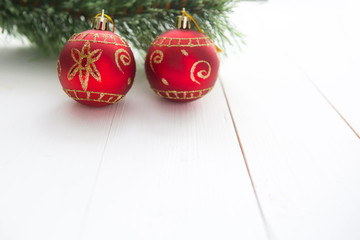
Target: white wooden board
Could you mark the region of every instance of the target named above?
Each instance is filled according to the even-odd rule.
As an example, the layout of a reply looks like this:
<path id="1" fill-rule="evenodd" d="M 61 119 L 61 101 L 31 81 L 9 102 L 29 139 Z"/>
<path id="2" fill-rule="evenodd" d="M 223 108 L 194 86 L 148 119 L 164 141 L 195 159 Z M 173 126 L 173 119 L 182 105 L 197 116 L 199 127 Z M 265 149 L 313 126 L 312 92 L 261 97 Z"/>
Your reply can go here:
<path id="1" fill-rule="evenodd" d="M 104 150 L 115 108 L 91 109 L 74 103 L 63 94 L 57 79 L 55 59 L 36 59 L 36 53 L 32 50 L 25 47 L 13 48 L 2 47 L 0 59 L 0 71 L 2 75 L 0 82 L 0 109 L 1 114 L 0 131 L 0 239 L 51 239 L 55 230 L 59 227 L 64 231 L 74 234 L 79 231 L 80 223 L 83 218 L 87 202 L 96 179 L 96 175 Z"/>
<path id="2" fill-rule="evenodd" d="M 339 115 L 346 120 L 357 136 L 360 137 L 360 96 L 359 92 L 360 86 L 360 73 L 359 69 L 360 63 L 360 30 L 359 26 L 360 18 L 359 12 L 360 6 L 360 2 L 355 0 L 346 0 L 344 1 L 318 1 L 317 4 L 310 3 L 304 4 L 295 3 L 291 4 L 285 4 L 281 2 L 269 4 L 268 10 L 262 14 L 264 26 L 263 30 L 267 35 L 272 36 L 272 44 L 276 45 L 281 52 L 296 66 L 315 84 L 318 89 L 333 106 L 337 110 Z"/>
<path id="3" fill-rule="evenodd" d="M 360 221 L 360 161 L 360 147 L 359 139 L 309 80 L 305 73 L 285 54 L 281 44 L 284 33 L 278 36 L 272 30 L 282 26 L 273 25 L 275 16 L 278 23 L 286 22 L 286 15 L 280 15 L 279 5 L 270 3 L 256 6 L 244 4 L 237 16 L 242 28 L 247 34 L 248 47 L 244 48 L 243 53 L 229 57 L 222 70 L 222 76 L 225 88 L 235 120 L 248 164 L 272 239 L 360 239 L 360 229 L 357 225 Z M 330 65 L 327 70 L 330 74 L 334 71 Z M 341 46 L 335 45 L 335 50 Z M 324 54 L 323 59 L 329 58 Z M 238 67 L 233 66 L 235 61 Z"/>
<path id="4" fill-rule="evenodd" d="M 140 70 L 138 82 L 128 97 L 126 108 L 116 113 L 104 160 L 84 230 L 83 239 L 210 239 L 265 239 L 264 228 L 251 186 L 232 123 L 221 88 L 218 84 L 211 94 L 196 102 L 185 104 L 174 104 L 159 98 L 149 90 L 149 86 Z"/>
<path id="5" fill-rule="evenodd" d="M 175 104 L 162 100 L 151 91 L 145 79 L 143 68 L 139 65 L 135 84 L 125 99 L 118 104 L 110 107 L 94 109 L 75 103 L 62 92 L 56 76 L 56 59 L 37 58 L 35 51 L 14 40 L 0 41 L 0 179 L 0 240 L 111 239 L 276 239 L 282 240 L 295 239 L 360 239 L 360 203 L 360 144 L 358 136 L 360 131 L 358 66 L 359 58 L 358 4 L 355 0 L 335 1 L 299 1 L 277 0 L 259 4 L 252 2 L 242 3 L 234 15 L 234 23 L 248 36 L 242 53 L 232 53 L 227 60 L 222 60 L 222 77 L 224 92 L 219 82 L 211 93 L 200 100 L 189 104 Z M 228 103 L 235 122 L 234 129 Z M 241 140 L 242 154 L 237 137 Z M 254 190 L 247 169 L 253 180 Z"/>
<path id="6" fill-rule="evenodd" d="M 144 70 L 139 67 L 136 83 L 123 101 L 111 107 L 92 109 L 73 102 L 62 92 L 56 76 L 56 59 L 34 59 L 35 53 L 27 48 L 3 48 L 0 58 L 0 71 L 3 75 L 0 85 L 0 109 L 1 113 L 0 138 L 1 153 L 0 168 L 0 239 L 45 239 L 188 239 L 266 239 L 265 227 L 239 146 L 224 96 L 219 84 L 212 93 L 197 102 L 186 104 L 174 104 L 160 99 L 149 87 L 145 79 Z"/>

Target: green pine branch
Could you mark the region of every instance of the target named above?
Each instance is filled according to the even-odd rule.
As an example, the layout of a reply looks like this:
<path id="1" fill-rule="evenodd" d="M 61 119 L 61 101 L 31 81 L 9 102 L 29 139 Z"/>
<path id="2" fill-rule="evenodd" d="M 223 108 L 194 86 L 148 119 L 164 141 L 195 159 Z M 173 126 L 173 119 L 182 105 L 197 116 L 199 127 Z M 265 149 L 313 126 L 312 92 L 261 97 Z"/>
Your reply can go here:
<path id="1" fill-rule="evenodd" d="M 45 54 L 52 55 L 57 55 L 72 34 L 81 32 L 91 28 L 91 21 L 95 15 L 105 8 L 106 13 L 112 17 L 118 34 L 123 37 L 135 47 L 141 51 L 146 51 L 153 39 L 162 33 L 173 28 L 176 16 L 180 14 L 180 10 L 184 7 L 196 20 L 205 33 L 223 49 L 229 44 L 241 42 L 241 34 L 237 32 L 229 21 L 228 15 L 239 1 L 223 0 L 218 1 L 212 0 L 176 0 L 172 1 L 158 0 L 138 1 L 140 0 L 90 0 L 86 1 L 80 0 L 54 0 L 50 1 L 40 0 L 2 0 L 0 3 L 0 26 L 3 32 L 16 36 L 25 36 L 32 43 L 39 47 Z"/>

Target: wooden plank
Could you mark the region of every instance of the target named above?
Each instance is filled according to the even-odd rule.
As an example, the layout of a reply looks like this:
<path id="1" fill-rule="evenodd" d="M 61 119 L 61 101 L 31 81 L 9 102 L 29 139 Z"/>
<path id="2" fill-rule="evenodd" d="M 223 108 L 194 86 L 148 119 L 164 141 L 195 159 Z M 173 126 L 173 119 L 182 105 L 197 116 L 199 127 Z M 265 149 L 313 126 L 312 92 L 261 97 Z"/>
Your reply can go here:
<path id="1" fill-rule="evenodd" d="M 138 72 L 138 80 L 129 95 L 127 104 L 123 112 L 118 111 L 115 117 L 96 188 L 82 233 L 82 239 L 225 239 L 266 239 L 265 230 L 238 144 L 232 123 L 221 88 L 218 84 L 212 92 L 200 100 L 186 104 L 178 104 L 169 102 L 160 98 L 151 91 L 141 68 Z"/>
<path id="2" fill-rule="evenodd" d="M 317 87 L 318 89 L 333 106 L 354 131 L 357 136 L 360 137 L 360 98 L 359 90 L 360 88 L 360 72 L 358 71 L 360 62 L 360 32 L 358 26 L 360 19 L 358 12 L 360 5 L 359 1 L 349 0 L 340 2 L 327 1 L 322 4 L 312 6 L 312 3 L 298 6 L 297 4 L 290 5 L 282 9 L 277 6 L 270 5 L 276 14 L 267 17 L 265 30 L 278 38 L 276 43 L 287 56 L 292 61 L 300 68 Z M 279 16 L 286 19 L 286 21 L 282 21 Z"/>
<path id="3" fill-rule="evenodd" d="M 266 239 L 265 229 L 238 143 L 222 91 L 218 86 L 204 99 L 188 104 L 175 104 L 162 100 L 150 90 L 142 70 L 138 71 L 137 81 L 127 97 L 115 106 L 95 109 L 86 107 L 71 101 L 62 91 L 56 75 L 56 59 L 35 59 L 36 51 L 25 48 L 1 48 L 0 67 L 2 78 L 0 88 L 0 134 L 1 157 L 0 164 L 0 239 L 136 239 L 218 239 L 224 237 L 228 239 Z"/>
<path id="4" fill-rule="evenodd" d="M 75 103 L 62 92 L 56 73 L 56 59 L 48 59 L 38 58 L 35 51 L 26 47 L 19 46 L 15 48 L 1 47 L 0 64 L 1 79 L 0 84 L 0 211 L 0 239 L 55 239 L 54 232 L 61 231 L 69 237 L 62 239 L 77 239 L 86 208 L 86 203 L 90 197 L 115 111 L 119 110 L 123 105 L 119 104 L 116 108 L 112 107 L 99 109 L 92 109 Z"/>
<path id="5" fill-rule="evenodd" d="M 223 64 L 222 73 L 225 88 L 244 150 L 245 155 L 272 239 L 360 239 L 360 232 L 358 225 L 360 218 L 360 176 L 360 150 L 358 138 L 322 96 L 301 70 L 285 55 L 280 43 L 285 42 L 281 39 L 287 32 L 278 36 L 274 29 L 282 28 L 281 21 L 287 22 L 286 5 L 273 4 L 255 6 L 243 4 L 237 15 L 237 20 L 243 30 L 247 35 L 247 46 L 240 55 L 233 55 Z M 276 23 L 279 23 L 268 30 L 267 26 Z M 334 45 L 335 51 L 342 46 Z M 298 22 L 305 18 L 306 13 Z M 296 44 L 291 48 L 296 48 Z"/>

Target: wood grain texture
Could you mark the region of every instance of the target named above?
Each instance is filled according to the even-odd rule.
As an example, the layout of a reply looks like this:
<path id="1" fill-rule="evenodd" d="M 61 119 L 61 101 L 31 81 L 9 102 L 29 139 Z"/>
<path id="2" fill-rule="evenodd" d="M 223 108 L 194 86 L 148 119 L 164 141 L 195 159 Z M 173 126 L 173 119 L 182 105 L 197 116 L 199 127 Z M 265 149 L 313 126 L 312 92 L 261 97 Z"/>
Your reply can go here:
<path id="1" fill-rule="evenodd" d="M 56 60 L 48 59 L 37 59 L 34 51 L 26 47 L 1 48 L 0 71 L 2 75 L 0 83 L 0 107 L 1 111 L 0 140 L 1 155 L 0 160 L 0 238 L 5 240 L 10 239 L 54 239 L 53 233 L 60 230 L 72 235 L 78 235 L 80 224 L 85 214 L 85 202 L 89 199 L 103 153 L 114 113 L 114 108 L 92 109 L 76 104 L 63 93 L 57 79 L 56 70 Z"/>
<path id="2" fill-rule="evenodd" d="M 2 75 L 0 83 L 0 145 L 1 149 L 0 168 L 0 240 L 20 239 L 52 240 L 59 239 L 187 239 L 266 239 L 265 229 L 239 146 L 224 96 L 219 86 L 201 100 L 187 104 L 174 104 L 161 99 L 152 92 L 145 79 L 143 69 L 139 68 L 136 82 L 126 98 L 116 105 L 104 108 L 90 108 L 76 103 L 63 93 L 56 74 L 56 59 L 36 58 L 34 50 L 24 47 L 2 47 L 0 59 L 0 71 Z"/>
<path id="3" fill-rule="evenodd" d="M 360 98 L 359 90 L 360 88 L 360 72 L 358 71 L 360 63 L 360 30 L 358 26 L 360 19 L 358 12 L 360 8 L 360 2 L 355 0 L 346 0 L 341 2 L 333 1 L 320 1 L 316 4 L 311 3 L 293 4 L 269 4 L 269 13 L 265 13 L 264 30 L 269 34 L 276 36 L 276 40 L 272 43 L 277 46 L 293 64 L 299 68 L 333 106 L 354 131 L 357 136 L 360 137 Z"/>
<path id="4" fill-rule="evenodd" d="M 274 29 L 282 29 L 282 25 L 287 19 L 286 4 L 269 4 L 258 5 L 243 4 L 237 13 L 236 20 L 247 34 L 247 47 L 243 47 L 243 54 L 233 55 L 223 64 L 222 75 L 224 85 L 236 123 L 249 167 L 264 215 L 269 227 L 272 239 L 359 239 L 360 233 L 358 226 L 360 219 L 360 176 L 360 147 L 359 139 L 315 87 L 308 77 L 286 53 L 287 49 L 282 46 L 284 36 L 292 32 L 287 32 L 277 35 Z M 328 65 L 327 75 L 334 73 L 356 76 Z M 327 54 L 312 65 L 313 70 L 319 65 L 325 68 Z M 305 9 L 311 6 L 310 1 L 298 3 L 305 5 Z M 353 110 L 357 103 L 347 102 Z M 316 24 L 316 18 L 305 20 Z M 334 52 L 343 46 L 334 45 Z M 298 18 L 298 27 L 303 18 Z M 295 44 L 293 54 L 298 51 Z M 234 61 L 238 67 L 234 67 Z"/>
<path id="5" fill-rule="evenodd" d="M 218 83 L 212 92 L 199 101 L 187 104 L 176 104 L 163 100 L 150 90 L 140 65 L 134 86 L 124 100 L 112 107 L 93 109 L 75 103 L 62 92 L 56 76 L 56 59 L 38 59 L 32 50 L 15 41 L 3 42 L 0 51 L 0 185 L 0 240 L 109 239 L 277 239 L 281 240 L 296 239 L 359 239 L 360 205 L 360 145 L 358 137 L 359 129 L 359 74 L 357 70 L 360 55 L 357 4 L 355 0 L 335 1 L 296 1 L 280 0 L 263 3 L 242 3 L 234 15 L 234 22 L 247 37 L 242 53 L 231 55 L 227 60 L 223 59 L 221 77 L 225 92 Z M 261 215 L 251 184 L 243 156 L 244 154 L 265 220 Z M 227 104 L 230 106 L 238 136 L 235 131 Z M 241 153 L 237 136 L 243 148 Z"/>
<path id="6" fill-rule="evenodd" d="M 83 231 L 83 239 L 205 239 L 265 239 L 265 231 L 241 153 L 222 91 L 217 84 L 212 92 L 200 100 L 186 104 L 176 104 L 162 99 L 150 91 L 144 75 L 138 76 L 138 80 L 128 97 L 124 112 L 117 112 L 109 140 L 99 178 Z"/>

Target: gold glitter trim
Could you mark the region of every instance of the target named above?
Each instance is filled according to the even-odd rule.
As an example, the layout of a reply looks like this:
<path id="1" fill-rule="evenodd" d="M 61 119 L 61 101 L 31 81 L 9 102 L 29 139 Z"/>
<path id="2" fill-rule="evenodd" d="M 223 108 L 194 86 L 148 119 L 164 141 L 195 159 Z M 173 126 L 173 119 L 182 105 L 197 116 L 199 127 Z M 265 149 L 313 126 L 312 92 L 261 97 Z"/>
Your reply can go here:
<path id="1" fill-rule="evenodd" d="M 84 38 L 90 34 L 88 33 L 76 33 L 78 34 L 74 34 L 69 40 L 70 42 L 87 41 L 95 43 L 101 43 L 114 45 L 118 46 L 122 46 L 129 47 L 129 46 L 126 41 L 122 38 L 121 37 L 107 34 L 100 34 L 96 33 L 92 35 L 93 39 L 86 39 Z M 101 37 L 103 37 L 103 40 L 97 40 Z M 108 41 L 109 38 L 113 40 L 112 41 Z"/>
<path id="2" fill-rule="evenodd" d="M 128 83 L 127 81 L 128 85 L 130 85 L 132 81 L 131 82 L 131 78 L 128 78 Z"/>
<path id="3" fill-rule="evenodd" d="M 61 73 L 61 64 L 59 59 L 57 62 L 57 70 L 58 76 L 60 79 Z"/>
<path id="4" fill-rule="evenodd" d="M 187 51 L 185 49 L 181 49 L 181 53 L 186 56 L 188 56 L 189 55 Z"/>
<path id="5" fill-rule="evenodd" d="M 161 90 L 153 88 L 152 88 L 155 92 L 155 93 L 161 97 L 167 98 L 167 99 L 186 100 L 196 99 L 201 97 L 205 95 L 212 90 L 212 86 L 211 88 L 201 89 L 203 90 L 185 91 L 165 90 Z"/>
<path id="6" fill-rule="evenodd" d="M 161 80 L 164 85 L 169 86 L 169 84 L 166 79 L 162 78 Z"/>
<path id="7" fill-rule="evenodd" d="M 121 55 L 120 57 L 120 61 L 122 62 L 124 66 L 126 66 L 130 65 L 131 61 L 131 58 L 129 53 L 124 49 L 118 49 L 115 53 L 115 60 L 116 64 L 120 71 L 124 74 L 124 72 L 121 67 L 119 63 L 119 54 L 123 53 L 126 55 Z"/>
<path id="8" fill-rule="evenodd" d="M 102 54 L 103 50 L 98 49 L 91 51 L 90 47 L 90 43 L 91 42 L 87 41 L 82 48 L 81 53 L 78 49 L 74 48 L 71 49 L 71 55 L 75 63 L 69 70 L 67 76 L 68 80 L 72 80 L 78 72 L 79 74 L 79 79 L 81 83 L 83 90 L 87 90 L 88 83 L 90 74 L 94 78 L 99 82 L 101 81 L 101 76 L 99 72 L 96 67 L 95 62 L 99 59 Z M 85 61 L 85 66 L 83 66 L 83 61 Z M 84 72 L 85 76 L 83 76 L 83 70 Z"/>
<path id="9" fill-rule="evenodd" d="M 108 103 L 110 104 L 119 102 L 125 95 L 108 93 L 99 92 L 89 91 L 77 90 L 67 89 L 63 89 L 66 94 L 71 98 L 78 101 L 91 101 L 104 103 Z M 86 95 L 86 97 L 80 97 L 79 94 L 83 94 L 84 92 Z M 100 96 L 96 98 L 92 98 L 93 95 L 98 95 Z M 104 97 L 108 97 L 109 98 L 105 100 Z"/>
<path id="10" fill-rule="evenodd" d="M 153 62 L 157 64 L 160 64 L 162 62 L 164 54 L 163 53 L 161 50 L 155 50 L 150 56 L 150 66 L 153 72 L 155 73 L 154 67 L 153 66 Z M 158 55 L 154 57 L 155 54 L 159 54 Z"/>
<path id="11" fill-rule="evenodd" d="M 196 38 L 176 38 L 160 37 L 156 37 L 154 41 L 151 44 L 151 46 L 171 47 L 194 47 L 209 46 L 213 44 L 213 43 L 208 37 Z"/>
<path id="12" fill-rule="evenodd" d="M 192 81 L 198 84 L 200 84 L 200 82 L 195 79 L 194 73 L 197 65 L 201 63 L 205 63 L 208 67 L 208 70 L 202 70 L 198 72 L 197 73 L 197 77 L 202 78 L 200 79 L 205 79 L 209 77 L 211 72 L 211 66 L 208 62 L 204 60 L 200 60 L 193 64 L 192 68 L 191 69 L 190 76 Z"/>

